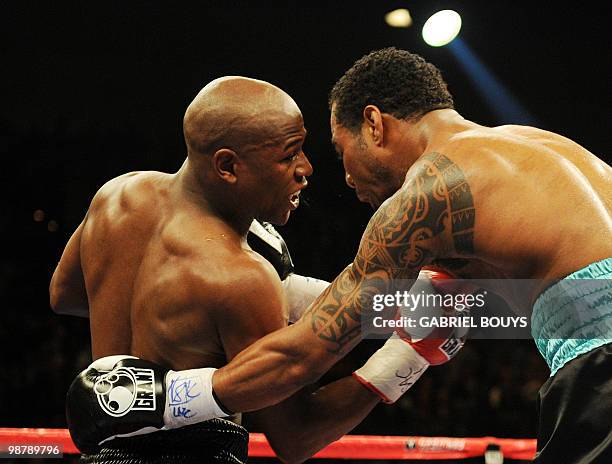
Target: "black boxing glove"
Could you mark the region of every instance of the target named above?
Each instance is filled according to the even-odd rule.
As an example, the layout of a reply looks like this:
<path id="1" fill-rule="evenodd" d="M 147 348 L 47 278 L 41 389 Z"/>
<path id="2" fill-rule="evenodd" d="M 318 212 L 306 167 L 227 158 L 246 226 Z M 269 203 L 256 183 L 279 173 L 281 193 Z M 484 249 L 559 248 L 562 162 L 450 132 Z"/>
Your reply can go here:
<path id="1" fill-rule="evenodd" d="M 294 272 L 294 266 L 286 244 L 282 237 L 271 224 L 254 220 L 252 221 L 247 237 L 247 241 L 249 245 L 253 250 L 261 255 L 272 264 L 279 276 L 281 281 L 285 280 L 288 275 Z"/>
<path id="2" fill-rule="evenodd" d="M 210 368 L 173 371 L 153 363 L 130 356 L 118 355 L 98 359 L 80 374 L 72 383 L 67 394 L 66 411 L 68 426 L 72 439 L 81 452 L 91 454 L 98 450 L 101 443 L 116 437 L 137 435 L 181 427 L 217 417 L 224 417 L 228 415 L 216 402 L 212 388 L 212 377 L 216 369 Z"/>

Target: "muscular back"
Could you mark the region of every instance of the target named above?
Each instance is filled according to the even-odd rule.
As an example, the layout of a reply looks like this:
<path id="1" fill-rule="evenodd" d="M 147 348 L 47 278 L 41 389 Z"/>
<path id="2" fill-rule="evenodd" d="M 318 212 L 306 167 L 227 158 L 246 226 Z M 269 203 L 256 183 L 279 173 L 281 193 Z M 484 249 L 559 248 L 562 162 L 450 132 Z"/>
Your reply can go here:
<path id="1" fill-rule="evenodd" d="M 262 273 L 271 281 L 274 277 L 260 257 L 243 247 L 241 238 L 223 222 L 178 196 L 172 175 L 148 172 L 126 174 L 107 183 L 95 196 L 83 225 L 80 248 L 83 273 L 89 302 L 93 353 L 94 358 L 117 353 L 128 353 L 180 369 L 203 365 L 220 366 L 226 363 L 227 346 L 217 321 L 234 296 L 236 274 L 252 271 Z M 226 314 L 230 320 L 240 308 L 232 308 L 233 314 Z"/>
<path id="2" fill-rule="evenodd" d="M 537 285 L 529 299 L 533 300 L 545 285 L 544 281 L 561 278 L 593 262 L 612 256 L 612 168 L 579 145 L 559 135 L 533 128 L 518 126 L 504 126 L 495 128 L 479 128 L 462 132 L 430 148 L 445 155 L 461 170 L 470 188 L 475 214 L 473 230 L 473 251 L 464 272 L 465 276 L 487 278 L 542 279 L 542 286 Z M 518 305 L 524 307 L 528 300 Z M 451 254 L 448 258 L 457 258 Z"/>

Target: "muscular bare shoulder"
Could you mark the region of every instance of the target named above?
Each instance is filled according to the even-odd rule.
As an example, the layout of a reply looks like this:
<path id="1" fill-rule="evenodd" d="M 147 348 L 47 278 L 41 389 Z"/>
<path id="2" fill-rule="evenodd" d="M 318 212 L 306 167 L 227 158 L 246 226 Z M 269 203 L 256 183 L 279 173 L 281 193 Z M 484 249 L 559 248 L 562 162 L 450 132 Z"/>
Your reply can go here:
<path id="1" fill-rule="evenodd" d="M 185 262 L 185 267 L 190 267 L 193 277 L 201 287 L 210 286 L 216 287 L 220 296 L 227 302 L 220 302 L 223 306 L 227 306 L 232 310 L 238 306 L 245 307 L 245 299 L 252 298 L 258 300 L 265 296 L 273 296 L 280 287 L 280 281 L 271 265 L 251 252 L 231 246 L 225 246 L 217 241 L 216 250 L 207 249 L 203 247 L 194 253 L 192 258 Z M 232 305 L 238 300 L 242 300 L 242 305 Z"/>
<path id="2" fill-rule="evenodd" d="M 108 283 L 111 288 L 111 282 L 122 280 L 126 284 L 125 301 L 121 305 L 127 305 L 129 282 L 133 282 L 137 275 L 137 271 L 143 258 L 145 248 L 159 222 L 159 218 L 163 203 L 161 199 L 163 188 L 158 186 L 160 178 L 168 175 L 152 172 L 133 172 L 113 179 L 101 187 L 94 197 L 84 220 L 80 250 L 83 268 L 89 277 L 89 289 L 94 288 L 93 282 Z"/>
<path id="3" fill-rule="evenodd" d="M 117 202 L 117 207 L 123 207 L 132 209 L 149 204 L 153 204 L 156 200 L 156 191 L 159 187 L 159 180 L 169 175 L 159 172 L 147 171 L 145 172 L 131 172 L 117 177 L 107 182 L 98 190 L 93 199 L 90 208 L 90 212 L 110 205 L 109 202 L 113 201 Z"/>
<path id="4" fill-rule="evenodd" d="M 470 130 L 431 146 L 410 169 L 400 190 L 384 203 L 372 218 L 363 237 L 356 265 L 356 269 L 393 269 L 392 277 L 410 276 L 411 272 L 440 259 L 451 260 L 463 259 L 487 261 L 493 236 L 500 238 L 499 231 L 516 234 L 514 228 L 518 225 L 504 217 L 504 212 L 516 196 L 511 193 L 515 191 L 521 192 L 520 184 L 526 180 L 515 178 L 518 167 L 503 154 L 517 150 L 505 135 L 499 136 L 486 127 L 481 130 Z"/>
<path id="5" fill-rule="evenodd" d="M 357 280 L 366 279 L 373 289 L 397 279 L 414 279 L 421 267 L 441 258 L 471 257 L 474 251 L 474 238 L 475 210 L 471 187 L 463 171 L 453 159 L 442 153 L 432 152 L 425 154 L 411 167 L 401 188 L 381 205 L 369 222 L 362 238 L 357 256 L 349 273 Z"/>

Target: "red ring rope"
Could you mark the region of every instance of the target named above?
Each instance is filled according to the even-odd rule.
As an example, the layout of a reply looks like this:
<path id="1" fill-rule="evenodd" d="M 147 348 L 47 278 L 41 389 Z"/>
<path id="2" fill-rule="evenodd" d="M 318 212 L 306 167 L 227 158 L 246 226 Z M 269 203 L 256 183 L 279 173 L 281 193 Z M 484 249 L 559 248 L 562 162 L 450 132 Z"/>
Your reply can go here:
<path id="1" fill-rule="evenodd" d="M 386 459 L 391 460 L 410 459 L 414 460 L 459 459 L 483 456 L 488 445 L 493 444 L 499 445 L 505 458 L 521 460 L 533 460 L 536 448 L 536 439 L 503 439 L 492 437 L 470 438 L 399 436 L 376 436 L 346 435 L 317 453 L 314 458 L 357 459 Z M 20 428 L 0 428 L 0 449 L 4 450 L 9 445 L 60 445 L 66 455 L 80 453 L 70 438 L 68 430 L 64 429 Z M 275 457 L 274 453 L 263 434 L 250 433 L 249 457 Z"/>

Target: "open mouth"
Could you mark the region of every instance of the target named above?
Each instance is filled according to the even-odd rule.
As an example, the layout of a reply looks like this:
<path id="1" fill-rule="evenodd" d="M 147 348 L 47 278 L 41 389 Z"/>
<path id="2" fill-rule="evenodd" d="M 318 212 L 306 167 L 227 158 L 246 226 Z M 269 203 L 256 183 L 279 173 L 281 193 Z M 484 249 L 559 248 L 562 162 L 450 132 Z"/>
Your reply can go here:
<path id="1" fill-rule="evenodd" d="M 300 203 L 300 191 L 299 191 L 292 193 L 289 197 L 289 202 L 292 210 L 294 210 L 298 208 Z"/>

